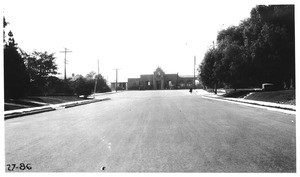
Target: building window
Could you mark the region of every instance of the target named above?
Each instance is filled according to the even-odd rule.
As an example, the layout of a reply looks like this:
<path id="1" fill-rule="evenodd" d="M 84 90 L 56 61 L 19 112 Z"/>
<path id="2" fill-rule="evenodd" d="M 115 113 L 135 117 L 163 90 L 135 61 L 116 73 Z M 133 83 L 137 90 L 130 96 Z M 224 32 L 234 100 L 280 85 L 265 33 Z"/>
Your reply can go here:
<path id="1" fill-rule="evenodd" d="M 188 80 L 186 85 L 188 86 L 186 87 L 192 87 L 193 86 L 193 82 L 190 80 Z"/>
<path id="2" fill-rule="evenodd" d="M 185 87 L 185 84 L 183 80 L 180 80 L 179 83 L 180 87 L 183 88 Z"/>
<path id="3" fill-rule="evenodd" d="M 151 85 L 149 80 L 147 83 L 148 87 L 149 86 Z"/>

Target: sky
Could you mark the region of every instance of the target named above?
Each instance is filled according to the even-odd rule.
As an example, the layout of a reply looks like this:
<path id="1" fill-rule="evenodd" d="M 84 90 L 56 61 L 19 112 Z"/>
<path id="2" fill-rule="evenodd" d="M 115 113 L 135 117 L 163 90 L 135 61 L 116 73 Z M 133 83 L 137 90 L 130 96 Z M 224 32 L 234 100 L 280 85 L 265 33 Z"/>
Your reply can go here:
<path id="1" fill-rule="evenodd" d="M 118 69 L 118 81 L 127 81 L 127 78 L 135 78 L 143 74 L 152 74 L 159 65 L 167 74 L 194 75 L 194 56 L 196 56 L 196 68 L 199 66 L 207 50 L 212 47 L 219 31 L 233 25 L 237 25 L 243 20 L 250 17 L 250 10 L 258 4 L 271 4 L 294 3 L 294 1 L 238 0 L 211 0 L 207 1 L 193 0 L 75 0 L 5 0 L 3 14 L 9 23 L 8 30 L 12 30 L 15 40 L 20 48 L 26 52 L 45 51 L 55 54 L 58 71 L 63 79 L 64 67 L 64 53 L 60 53 L 66 48 L 73 52 L 67 53 L 67 76 L 71 77 L 72 73 L 85 76 L 89 72 L 98 70 L 98 59 L 100 73 L 110 82 L 114 82 L 116 78 L 116 73 L 114 69 Z"/>

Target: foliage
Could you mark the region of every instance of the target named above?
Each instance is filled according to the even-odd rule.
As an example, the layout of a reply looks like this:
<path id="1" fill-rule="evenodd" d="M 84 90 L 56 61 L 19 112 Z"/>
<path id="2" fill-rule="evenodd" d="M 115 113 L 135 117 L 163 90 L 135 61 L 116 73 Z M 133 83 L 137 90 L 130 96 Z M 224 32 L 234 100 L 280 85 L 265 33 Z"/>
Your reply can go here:
<path id="1" fill-rule="evenodd" d="M 6 42 L 5 37 L 6 37 L 5 28 L 9 23 L 7 22 L 5 17 L 3 17 L 3 42 L 5 46 Z"/>
<path id="2" fill-rule="evenodd" d="M 78 75 L 76 80 L 73 83 L 73 87 L 75 91 L 75 93 L 78 97 L 79 96 L 83 95 L 85 99 L 86 98 L 93 92 L 94 86 L 94 82 L 95 84 L 94 80 L 93 80 L 89 78 L 84 78 L 83 76 L 79 75 Z"/>
<path id="3" fill-rule="evenodd" d="M 13 37 L 13 34 L 10 30 L 8 34 L 9 38 L 7 42 L 5 40 L 5 36 L 2 37 L 4 37 L 3 42 L 4 40 L 4 91 L 5 99 L 16 98 L 24 97 L 25 96 L 28 89 L 29 79 L 29 77 L 22 57 L 18 50 L 19 49 Z M 7 23 L 4 19 L 4 29 L 7 24 Z"/>
<path id="4" fill-rule="evenodd" d="M 217 37 L 218 49 L 209 50 L 205 56 L 203 61 L 199 67 L 200 75 L 204 85 L 211 87 L 213 83 L 222 83 L 229 87 L 235 88 L 256 87 L 260 86 L 265 82 L 271 82 L 278 85 L 284 85 L 288 88 L 296 83 L 290 81 L 295 81 L 295 42 L 294 19 L 294 5 L 273 5 L 269 6 L 257 6 L 251 10 L 251 16 L 243 21 L 237 26 L 232 26 L 219 32 Z"/>
<path id="5" fill-rule="evenodd" d="M 203 84 L 209 87 L 213 87 L 218 81 L 217 74 L 217 67 L 218 57 L 217 50 L 213 49 L 210 49 L 205 55 L 200 67 L 200 72 L 201 70 L 200 76 Z"/>
<path id="6" fill-rule="evenodd" d="M 97 75 L 96 74 L 96 73 L 92 71 L 86 75 L 86 77 L 79 75 L 76 76 L 76 80 L 73 83 L 73 87 L 77 96 L 84 95 L 85 98 L 92 94 L 93 93 L 95 88 L 95 84 L 97 83 L 96 88 L 96 92 L 107 92 L 111 91 L 107 84 L 106 85 L 106 81 L 101 74 Z"/>
<path id="7" fill-rule="evenodd" d="M 91 80 L 95 78 L 96 74 L 96 72 L 92 71 L 88 73 L 85 78 Z"/>
<path id="8" fill-rule="evenodd" d="M 93 92 L 96 84 L 96 92 L 106 92 L 111 91 L 102 75 L 98 75 L 94 72 L 91 72 L 85 77 L 79 75 L 75 80 L 71 79 L 63 80 L 56 77 L 57 71 L 57 65 L 55 62 L 55 58 L 53 53 L 35 51 L 29 54 L 19 49 L 10 30 L 8 34 L 8 40 L 6 43 L 5 28 L 9 23 L 3 17 L 3 24 L 4 62 L 4 83 L 5 99 L 18 98 L 28 95 L 72 95 L 76 94 L 79 96 L 83 94 L 85 98 Z"/>
<path id="9" fill-rule="evenodd" d="M 57 74 L 57 66 L 55 62 L 55 58 L 53 53 L 49 55 L 46 51 L 44 52 L 39 52 L 35 51 L 31 54 L 28 54 L 24 52 L 22 52 L 23 57 L 25 60 L 25 64 L 27 68 L 27 71 L 29 75 L 30 79 L 30 92 L 33 94 L 46 94 L 49 89 L 49 85 L 53 85 L 54 86 L 55 85 L 49 83 L 58 79 L 52 79 L 55 78 L 50 76 Z"/>
<path id="10" fill-rule="evenodd" d="M 108 86 L 106 81 L 102 75 L 100 74 L 98 75 L 96 75 L 95 78 L 97 79 L 96 92 L 100 93 L 105 92 L 110 92 L 111 90 L 109 86 Z"/>

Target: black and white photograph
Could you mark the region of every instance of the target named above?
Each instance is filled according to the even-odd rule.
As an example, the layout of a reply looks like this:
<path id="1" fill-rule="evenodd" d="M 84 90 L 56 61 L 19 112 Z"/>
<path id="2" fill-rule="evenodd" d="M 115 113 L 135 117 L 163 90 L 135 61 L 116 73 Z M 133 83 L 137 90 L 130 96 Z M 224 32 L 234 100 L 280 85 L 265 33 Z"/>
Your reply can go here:
<path id="1" fill-rule="evenodd" d="M 70 174 L 105 175 L 114 174 L 155 175 L 170 174 L 187 175 L 274 174 L 296 175 L 297 171 L 296 120 L 296 46 L 297 19 L 298 7 L 295 0 L 212 0 L 206 1 L 194 0 L 6 0 L 2 3 L 3 37 L 3 49 L 1 67 L 1 96 L 3 116 L 1 139 L 1 176 L 15 175 L 19 176 L 39 173 L 43 175 Z"/>

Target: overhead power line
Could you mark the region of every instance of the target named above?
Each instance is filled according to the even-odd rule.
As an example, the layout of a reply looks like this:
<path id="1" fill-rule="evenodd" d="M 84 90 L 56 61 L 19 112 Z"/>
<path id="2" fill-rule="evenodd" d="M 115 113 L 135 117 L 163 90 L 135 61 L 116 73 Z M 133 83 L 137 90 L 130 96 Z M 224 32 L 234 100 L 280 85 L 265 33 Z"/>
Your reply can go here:
<path id="1" fill-rule="evenodd" d="M 64 80 L 66 81 L 67 78 L 66 73 L 66 67 L 67 61 L 66 57 L 68 57 L 65 55 L 69 52 L 73 52 L 71 51 L 66 48 L 64 48 L 65 50 L 64 51 L 60 51 L 60 53 L 65 53 L 64 66 Z"/>

